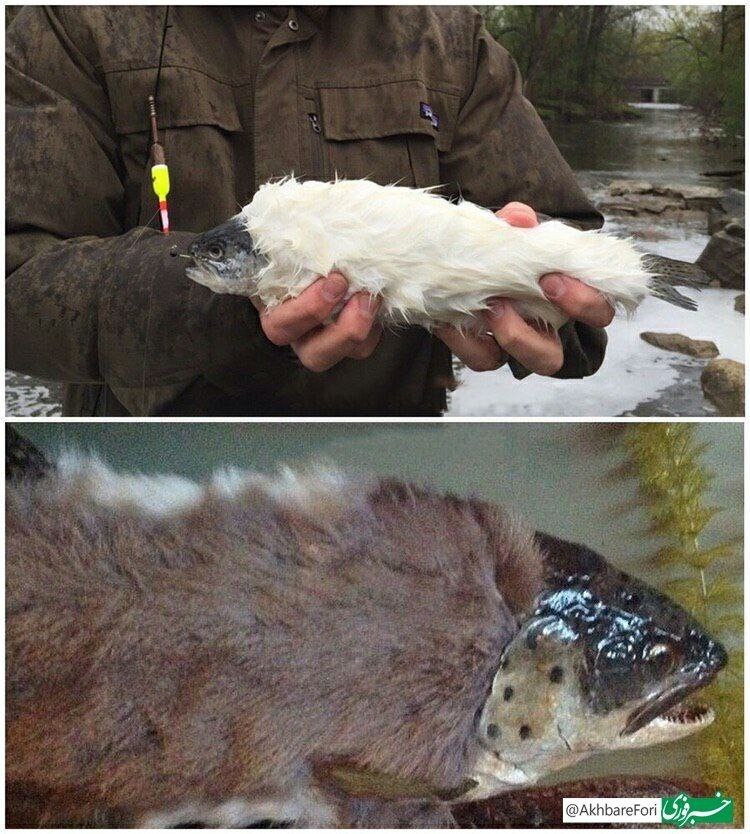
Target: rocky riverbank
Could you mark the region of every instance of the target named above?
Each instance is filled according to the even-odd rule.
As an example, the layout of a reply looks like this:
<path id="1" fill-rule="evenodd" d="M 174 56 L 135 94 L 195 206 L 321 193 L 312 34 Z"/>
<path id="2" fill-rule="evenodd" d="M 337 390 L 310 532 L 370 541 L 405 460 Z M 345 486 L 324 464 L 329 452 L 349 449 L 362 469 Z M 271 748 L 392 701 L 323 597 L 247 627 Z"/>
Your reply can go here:
<path id="1" fill-rule="evenodd" d="M 745 235 L 744 204 L 721 189 L 710 186 L 663 184 L 639 180 L 615 180 L 610 184 L 608 197 L 600 201 L 599 209 L 615 216 L 668 218 L 673 221 L 705 223 L 710 238 L 696 261 L 709 276 L 708 286 L 734 290 L 745 290 Z M 714 341 L 693 339 L 681 333 L 645 331 L 639 335 L 647 343 L 663 350 L 711 361 L 701 369 L 700 384 L 704 395 L 722 416 L 744 416 L 744 363 L 722 357 Z M 734 310 L 744 316 L 744 293 L 734 298 Z"/>

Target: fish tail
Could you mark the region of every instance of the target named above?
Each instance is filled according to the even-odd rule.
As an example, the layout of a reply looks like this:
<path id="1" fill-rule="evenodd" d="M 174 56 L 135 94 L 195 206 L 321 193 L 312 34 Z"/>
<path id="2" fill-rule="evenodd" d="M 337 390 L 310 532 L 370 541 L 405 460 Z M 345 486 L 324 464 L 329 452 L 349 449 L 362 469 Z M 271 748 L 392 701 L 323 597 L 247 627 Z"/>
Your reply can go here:
<path id="1" fill-rule="evenodd" d="M 656 255 L 646 255 L 643 259 L 643 264 L 645 268 L 651 275 L 649 282 L 651 294 L 683 309 L 697 310 L 697 303 L 677 290 L 675 286 L 683 286 L 698 290 L 710 284 L 711 277 L 697 264 Z"/>
<path id="2" fill-rule="evenodd" d="M 695 301 L 679 291 L 667 281 L 657 276 L 652 276 L 649 281 L 651 295 L 655 296 L 676 306 L 693 311 L 697 310 L 697 305 Z"/>

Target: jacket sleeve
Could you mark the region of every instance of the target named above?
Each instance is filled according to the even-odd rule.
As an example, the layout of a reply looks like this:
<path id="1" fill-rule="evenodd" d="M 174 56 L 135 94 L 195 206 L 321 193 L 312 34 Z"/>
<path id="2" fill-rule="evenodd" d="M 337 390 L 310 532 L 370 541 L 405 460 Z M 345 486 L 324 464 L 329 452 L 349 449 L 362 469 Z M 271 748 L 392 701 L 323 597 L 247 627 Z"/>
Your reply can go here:
<path id="1" fill-rule="evenodd" d="M 599 228 L 604 220 L 586 197 L 530 102 L 523 96 L 519 71 L 508 52 L 493 39 L 478 20 L 473 47 L 474 56 L 468 94 L 462 104 L 455 129 L 451 150 L 441 158 L 441 178 L 449 192 L 487 207 L 497 209 L 511 201 L 520 201 L 528 204 L 541 214 L 569 220 L 582 228 Z M 593 374 L 602 363 L 606 344 L 605 331 L 577 322 L 569 322 L 559 331 L 565 352 L 565 362 L 557 377 L 578 378 Z M 513 360 L 510 366 L 518 379 L 529 373 Z"/>
<path id="2" fill-rule="evenodd" d="M 69 36 L 62 8 L 25 7 L 9 27 L 6 49 L 6 195 L 7 217 L 6 258 L 6 354 L 8 367 L 39 377 L 74 383 L 108 383 L 125 406 L 136 413 L 157 409 L 161 399 L 188 385 L 212 361 L 232 361 L 212 354 L 217 344 L 236 344 L 236 339 L 212 339 L 212 328 L 251 327 L 252 310 L 228 304 L 184 277 L 184 261 L 168 256 L 172 245 L 185 246 L 194 236 L 188 232 L 174 233 L 166 237 L 149 228 L 123 229 L 125 195 L 121 159 L 104 84 L 79 37 Z M 220 321 L 219 309 L 232 314 Z"/>

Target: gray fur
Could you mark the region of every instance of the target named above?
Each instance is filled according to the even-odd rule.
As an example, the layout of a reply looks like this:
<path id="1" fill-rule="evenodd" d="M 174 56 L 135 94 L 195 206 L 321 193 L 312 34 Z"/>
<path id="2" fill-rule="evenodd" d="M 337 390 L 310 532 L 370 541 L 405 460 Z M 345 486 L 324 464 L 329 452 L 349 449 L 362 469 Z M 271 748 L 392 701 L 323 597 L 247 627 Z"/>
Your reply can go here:
<path id="1" fill-rule="evenodd" d="M 478 750 L 473 722 L 488 693 L 502 650 L 541 587 L 541 556 L 531 533 L 494 506 L 440 495 L 395 482 L 361 483 L 310 504 L 273 498 L 256 486 L 234 498 L 211 496 L 178 516 L 150 518 L 139 512 L 99 507 L 51 472 L 45 479 L 11 485 L 7 491 L 7 781 L 75 797 L 75 803 L 114 808 L 135 819 L 164 808 L 229 798 L 291 797 L 311 787 L 327 792 L 341 824 L 356 824 L 359 814 L 373 823 L 367 803 L 351 804 L 319 779 L 319 766 L 332 760 L 450 788 L 469 775 Z"/>

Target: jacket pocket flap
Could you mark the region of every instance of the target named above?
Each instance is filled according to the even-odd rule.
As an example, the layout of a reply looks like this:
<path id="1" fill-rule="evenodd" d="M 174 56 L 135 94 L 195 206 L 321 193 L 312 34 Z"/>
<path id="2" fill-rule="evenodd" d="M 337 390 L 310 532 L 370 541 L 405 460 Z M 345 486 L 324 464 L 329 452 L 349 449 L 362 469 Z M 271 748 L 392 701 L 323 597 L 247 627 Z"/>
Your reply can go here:
<path id="1" fill-rule="evenodd" d="M 163 67 L 160 79 L 157 104 L 159 128 L 176 128 L 195 125 L 213 125 L 228 131 L 240 131 L 242 128 L 231 87 L 193 69 L 180 67 Z M 149 130 L 148 96 L 153 94 L 157 68 L 140 69 L 108 72 L 107 77 L 115 129 L 120 134 L 144 132 Z"/>
<path id="2" fill-rule="evenodd" d="M 431 88 L 420 80 L 405 80 L 366 86 L 320 86 L 322 126 L 326 139 L 336 141 L 371 139 L 407 134 L 420 134 L 433 137 L 439 151 L 450 149 L 460 99 L 459 94 Z"/>

